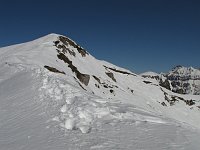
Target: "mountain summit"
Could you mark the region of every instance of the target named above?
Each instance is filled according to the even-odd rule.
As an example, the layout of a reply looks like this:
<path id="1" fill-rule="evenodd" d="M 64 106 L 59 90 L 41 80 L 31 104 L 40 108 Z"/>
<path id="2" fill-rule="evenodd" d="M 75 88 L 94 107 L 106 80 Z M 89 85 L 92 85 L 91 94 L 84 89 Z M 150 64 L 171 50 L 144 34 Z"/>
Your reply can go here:
<path id="1" fill-rule="evenodd" d="M 163 75 L 152 73 L 148 74 L 138 75 L 128 70 L 109 63 L 105 61 L 101 61 L 92 56 L 88 51 L 66 36 L 55 34 L 50 34 L 41 38 L 26 43 L 0 48 L 0 144 L 2 149 L 7 150 L 11 148 L 29 150 L 36 149 L 47 150 L 60 149 L 131 149 L 163 149 L 167 147 L 171 149 L 182 149 L 186 147 L 190 149 L 194 148 L 199 145 L 193 142 L 189 144 L 191 141 L 199 138 L 200 134 L 198 134 L 200 121 L 199 117 L 200 113 L 200 96 L 189 92 L 185 94 L 181 94 L 173 89 L 180 87 L 178 81 L 176 83 L 177 87 L 173 86 L 172 78 L 177 78 L 181 79 L 180 85 L 185 84 L 181 81 L 188 77 L 188 83 L 192 84 L 193 80 L 198 78 L 199 71 L 192 68 L 177 67 L 167 74 Z M 173 141 L 165 142 L 170 139 L 174 139 Z M 187 136 L 193 137 L 189 140 Z M 196 89 L 192 87 L 192 92 Z"/>

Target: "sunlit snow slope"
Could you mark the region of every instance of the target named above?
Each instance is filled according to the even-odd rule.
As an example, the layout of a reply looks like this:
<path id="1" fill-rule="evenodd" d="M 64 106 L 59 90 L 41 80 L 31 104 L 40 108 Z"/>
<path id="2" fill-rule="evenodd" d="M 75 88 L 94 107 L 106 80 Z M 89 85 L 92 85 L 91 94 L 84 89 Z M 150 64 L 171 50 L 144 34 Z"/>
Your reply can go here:
<path id="1" fill-rule="evenodd" d="M 51 34 L 30 42 L 3 48 L 0 49 L 0 149 L 5 150 L 55 150 L 78 149 L 82 150 L 95 149 L 109 150 L 118 149 L 150 149 L 154 150 L 167 149 L 199 149 L 198 141 L 200 137 L 199 129 L 200 119 L 200 95 L 183 95 L 172 92 L 159 85 L 155 79 L 146 78 L 104 61 L 97 60 L 92 56 L 83 48 L 70 39 L 64 36 L 55 34 Z"/>

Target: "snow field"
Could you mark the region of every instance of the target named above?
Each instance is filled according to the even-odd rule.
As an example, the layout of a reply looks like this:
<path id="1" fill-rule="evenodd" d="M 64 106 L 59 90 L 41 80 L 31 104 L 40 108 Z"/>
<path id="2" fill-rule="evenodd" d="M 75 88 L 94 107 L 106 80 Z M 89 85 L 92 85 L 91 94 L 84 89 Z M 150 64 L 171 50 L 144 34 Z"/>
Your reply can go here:
<path id="1" fill-rule="evenodd" d="M 42 150 L 67 150 L 65 149 L 80 150 L 98 149 L 105 150 L 122 149 L 131 150 L 135 149 L 152 150 L 168 149 L 181 150 L 186 149 L 199 150 L 199 140 L 200 136 L 199 129 L 199 112 L 198 103 L 194 106 L 187 106 L 182 100 L 171 106 L 166 102 L 164 92 L 168 94 L 182 97 L 185 99 L 191 99 L 199 100 L 199 96 L 189 95 L 181 95 L 175 94 L 168 90 L 162 89 L 152 80 L 152 84 L 147 84 L 143 81 L 149 81 L 137 75 L 126 75 L 110 70 L 105 69 L 105 66 L 128 72 L 128 71 L 113 65 L 104 61 L 97 60 L 89 54 L 87 57 L 82 57 L 78 51 L 69 45 L 68 49 L 76 51 L 76 57 L 67 55 L 80 72 L 91 75 L 89 85 L 81 87 L 78 80 L 67 64 L 57 59 L 57 52 L 55 47 L 53 41 L 57 40 L 58 35 L 52 34 L 40 39 L 27 43 L 0 49 L 0 144 L 0 149 L 5 150 L 33 150 L 37 149 Z M 44 68 L 45 65 L 55 68 L 66 73 L 65 75 L 53 73 Z M 106 75 L 107 71 L 112 72 L 117 82 L 112 81 L 112 79 Z M 92 78 L 92 74 L 100 79 L 101 83 Z M 104 82 L 110 88 L 103 88 Z M 165 102 L 169 105 L 164 106 L 159 103 Z M 100 88 L 95 87 L 95 83 L 100 85 Z M 109 92 L 111 88 L 115 91 L 113 93 Z"/>

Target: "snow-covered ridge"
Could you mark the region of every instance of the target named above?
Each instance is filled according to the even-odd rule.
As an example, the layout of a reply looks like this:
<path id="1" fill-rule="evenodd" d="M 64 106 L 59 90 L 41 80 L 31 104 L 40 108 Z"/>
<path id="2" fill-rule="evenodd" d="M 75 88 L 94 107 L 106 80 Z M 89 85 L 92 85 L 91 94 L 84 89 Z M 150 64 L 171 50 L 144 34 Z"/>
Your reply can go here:
<path id="1" fill-rule="evenodd" d="M 159 74 L 155 72 L 149 71 L 147 72 L 142 73 L 139 75 L 144 76 L 151 76 L 149 77 L 154 76 L 159 76 Z"/>
<path id="2" fill-rule="evenodd" d="M 172 71 L 169 72 L 168 76 L 174 75 L 173 76 L 177 75 L 176 76 L 178 77 L 187 79 L 191 79 L 195 80 L 200 79 L 200 70 L 196 69 L 192 67 L 189 67 L 180 66 L 173 68 Z"/>

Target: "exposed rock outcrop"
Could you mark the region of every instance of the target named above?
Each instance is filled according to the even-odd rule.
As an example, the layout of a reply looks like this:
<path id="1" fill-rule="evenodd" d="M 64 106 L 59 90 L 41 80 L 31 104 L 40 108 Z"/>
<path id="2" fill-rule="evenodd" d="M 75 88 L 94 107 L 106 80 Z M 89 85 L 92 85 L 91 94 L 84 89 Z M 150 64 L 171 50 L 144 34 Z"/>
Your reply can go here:
<path id="1" fill-rule="evenodd" d="M 47 66 L 45 64 L 44 68 L 45 68 L 52 72 L 57 73 L 65 74 L 65 72 L 61 71 L 60 71 L 57 69 L 53 67 Z"/>
<path id="2" fill-rule="evenodd" d="M 104 66 L 105 68 L 113 71 L 118 73 L 130 75 L 137 76 L 135 74 L 124 71 L 118 70 L 114 68 L 109 68 L 111 67 Z"/>
<path id="3" fill-rule="evenodd" d="M 166 89 L 171 90 L 169 81 L 167 79 L 163 82 L 161 79 L 159 85 L 166 88 Z"/>
<path id="4" fill-rule="evenodd" d="M 91 76 L 87 74 L 83 74 L 78 71 L 77 67 L 74 66 L 72 62 L 72 61 L 69 60 L 67 56 L 66 56 L 62 53 L 60 53 L 56 56 L 61 60 L 62 60 L 66 63 L 67 63 L 69 68 L 71 68 L 72 72 L 74 72 L 76 76 L 81 82 L 87 86 L 89 83 L 90 77 Z"/>
<path id="5" fill-rule="evenodd" d="M 116 78 L 115 80 L 114 75 L 112 72 L 105 72 L 107 76 L 111 78 L 114 82 L 116 82 Z"/>
<path id="6" fill-rule="evenodd" d="M 70 39 L 66 37 L 62 36 L 59 36 L 59 40 L 64 44 L 68 46 L 69 45 L 70 45 L 78 50 L 78 52 L 83 56 L 81 57 L 86 57 L 86 55 L 89 55 L 85 49 L 84 49 L 80 46 Z"/>

